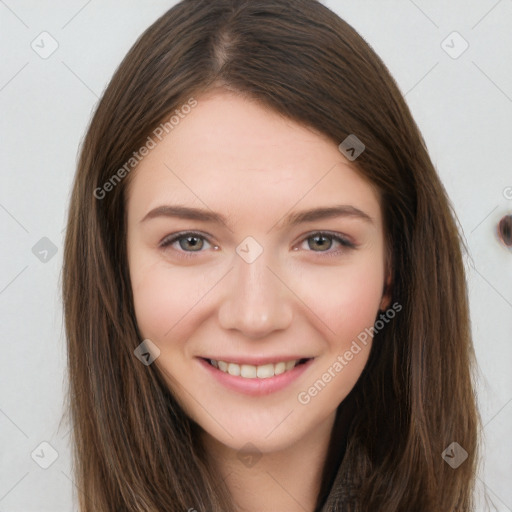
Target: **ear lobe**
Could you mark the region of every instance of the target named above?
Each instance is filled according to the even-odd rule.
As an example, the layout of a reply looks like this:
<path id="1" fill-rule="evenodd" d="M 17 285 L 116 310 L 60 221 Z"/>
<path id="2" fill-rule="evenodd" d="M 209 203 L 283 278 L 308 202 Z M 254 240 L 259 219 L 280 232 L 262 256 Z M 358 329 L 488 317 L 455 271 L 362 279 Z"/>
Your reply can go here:
<path id="1" fill-rule="evenodd" d="M 392 281 L 391 274 L 389 271 L 383 288 L 383 293 L 379 309 L 381 311 L 385 311 L 389 306 L 391 301 L 392 295 L 392 285 L 391 287 Z"/>

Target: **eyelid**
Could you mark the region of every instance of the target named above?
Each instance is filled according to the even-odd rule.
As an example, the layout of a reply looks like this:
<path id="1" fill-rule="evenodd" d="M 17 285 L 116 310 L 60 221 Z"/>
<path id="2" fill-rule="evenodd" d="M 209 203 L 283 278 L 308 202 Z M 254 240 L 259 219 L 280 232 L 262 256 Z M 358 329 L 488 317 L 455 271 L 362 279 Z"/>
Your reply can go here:
<path id="1" fill-rule="evenodd" d="M 343 241 L 355 245 L 355 244 L 349 236 L 339 232 L 327 230 L 323 230 L 314 230 L 302 235 L 299 240 L 305 240 L 312 237 L 317 236 L 324 236 L 342 240 Z"/>
<path id="2" fill-rule="evenodd" d="M 354 242 L 347 236 L 340 233 L 327 231 L 313 231 L 301 237 L 299 244 L 306 243 L 308 239 L 319 236 L 329 238 L 339 243 L 342 246 L 336 250 L 318 251 L 309 250 L 305 252 L 307 252 L 319 255 L 330 256 L 338 256 L 342 253 L 348 250 L 356 249 L 359 246 Z"/>
<path id="3" fill-rule="evenodd" d="M 159 247 L 165 248 L 171 245 L 175 242 L 179 240 L 188 236 L 193 236 L 204 239 L 209 243 L 212 244 L 209 235 L 196 231 L 183 231 L 181 232 L 175 233 L 168 235 L 162 239 L 159 243 Z M 195 252 L 193 251 L 187 251 L 190 252 Z M 198 252 L 203 252 L 201 251 L 195 251 Z"/>
<path id="4" fill-rule="evenodd" d="M 309 250 L 307 251 L 315 254 L 329 256 L 336 256 L 346 250 L 355 249 L 359 246 L 348 237 L 340 233 L 327 231 L 313 231 L 302 236 L 300 240 L 294 246 L 307 241 L 307 240 L 316 236 L 321 236 L 332 239 L 341 245 L 341 249 L 336 250 L 316 251 Z M 165 249 L 181 239 L 191 236 L 203 239 L 208 243 L 217 247 L 210 239 L 210 236 L 197 231 L 181 231 L 183 232 L 174 233 L 166 236 L 158 245 L 161 249 Z M 204 252 L 203 250 L 195 251 L 185 251 L 177 249 L 175 252 L 184 257 L 193 257 L 194 254 Z"/>

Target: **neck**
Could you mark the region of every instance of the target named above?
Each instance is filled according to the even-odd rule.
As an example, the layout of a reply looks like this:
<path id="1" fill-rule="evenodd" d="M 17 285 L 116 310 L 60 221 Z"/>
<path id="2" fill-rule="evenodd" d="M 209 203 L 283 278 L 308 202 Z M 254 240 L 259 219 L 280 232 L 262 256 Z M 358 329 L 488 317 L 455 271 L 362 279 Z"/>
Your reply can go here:
<path id="1" fill-rule="evenodd" d="M 321 481 L 321 486 L 318 498 L 316 510 L 323 510 L 326 502 L 329 496 L 333 499 L 332 492 L 333 484 L 338 476 L 338 471 L 345 455 L 346 447 L 348 439 L 348 433 L 356 411 L 354 396 L 353 392 L 349 394 L 338 408 L 335 421 L 333 428 Z"/>
<path id="2" fill-rule="evenodd" d="M 241 457 L 239 452 L 221 443 L 204 432 L 204 445 L 212 465 L 219 473 L 230 491 L 237 512 L 272 512 L 276 510 L 283 510 L 289 512 L 312 512 L 326 499 L 344 453 L 346 434 L 350 418 L 345 414 L 335 411 L 313 431 L 298 442 L 279 451 L 264 453 L 248 453 Z"/>

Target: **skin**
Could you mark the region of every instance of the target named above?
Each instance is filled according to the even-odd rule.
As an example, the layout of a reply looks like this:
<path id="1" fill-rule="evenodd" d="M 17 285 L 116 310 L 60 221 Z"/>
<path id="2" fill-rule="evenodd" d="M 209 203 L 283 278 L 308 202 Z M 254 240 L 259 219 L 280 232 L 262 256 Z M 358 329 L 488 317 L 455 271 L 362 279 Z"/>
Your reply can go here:
<path id="1" fill-rule="evenodd" d="M 126 203 L 128 220 L 127 248 L 136 317 L 140 332 L 161 350 L 156 363 L 186 413 L 203 428 L 207 449 L 231 491 L 239 511 L 313 510 L 320 484 L 320 476 L 337 408 L 354 386 L 367 361 L 372 340 L 307 404 L 298 403 L 298 394 L 311 387 L 365 329 L 373 326 L 379 310 L 389 306 L 389 298 L 383 292 L 387 276 L 380 199 L 374 188 L 339 151 L 336 144 L 324 136 L 230 92 L 214 91 L 197 98 L 198 106 L 144 158 L 132 175 Z M 289 354 L 315 358 L 304 373 L 282 390 L 263 396 L 250 396 L 224 387 L 199 362 L 198 358 L 218 354 L 262 356 Z M 353 216 L 343 216 L 287 226 L 284 218 L 295 212 L 334 205 L 350 205 L 366 213 L 372 221 Z M 214 211 L 226 216 L 226 224 L 162 216 L 141 220 L 157 206 L 178 204 Z M 264 249 L 260 257 L 248 264 L 235 250 L 250 235 Z M 261 458 L 249 468 L 237 455 L 248 442 L 255 446 Z M 196 230 L 204 236 L 187 244 L 187 236 L 164 248 L 159 245 L 167 236 Z M 314 239 L 318 231 L 328 231 L 355 243 L 355 248 L 345 247 L 332 238 Z"/>

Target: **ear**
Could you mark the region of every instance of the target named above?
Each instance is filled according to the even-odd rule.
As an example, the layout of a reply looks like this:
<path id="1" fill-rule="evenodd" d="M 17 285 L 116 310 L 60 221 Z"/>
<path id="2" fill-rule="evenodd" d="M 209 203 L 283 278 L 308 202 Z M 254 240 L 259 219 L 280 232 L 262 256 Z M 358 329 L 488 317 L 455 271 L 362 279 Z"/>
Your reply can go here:
<path id="1" fill-rule="evenodd" d="M 383 293 L 379 309 L 381 311 L 385 311 L 389 306 L 391 302 L 392 294 L 392 276 L 391 271 L 389 268 L 386 274 L 385 282 L 383 288 Z"/>

